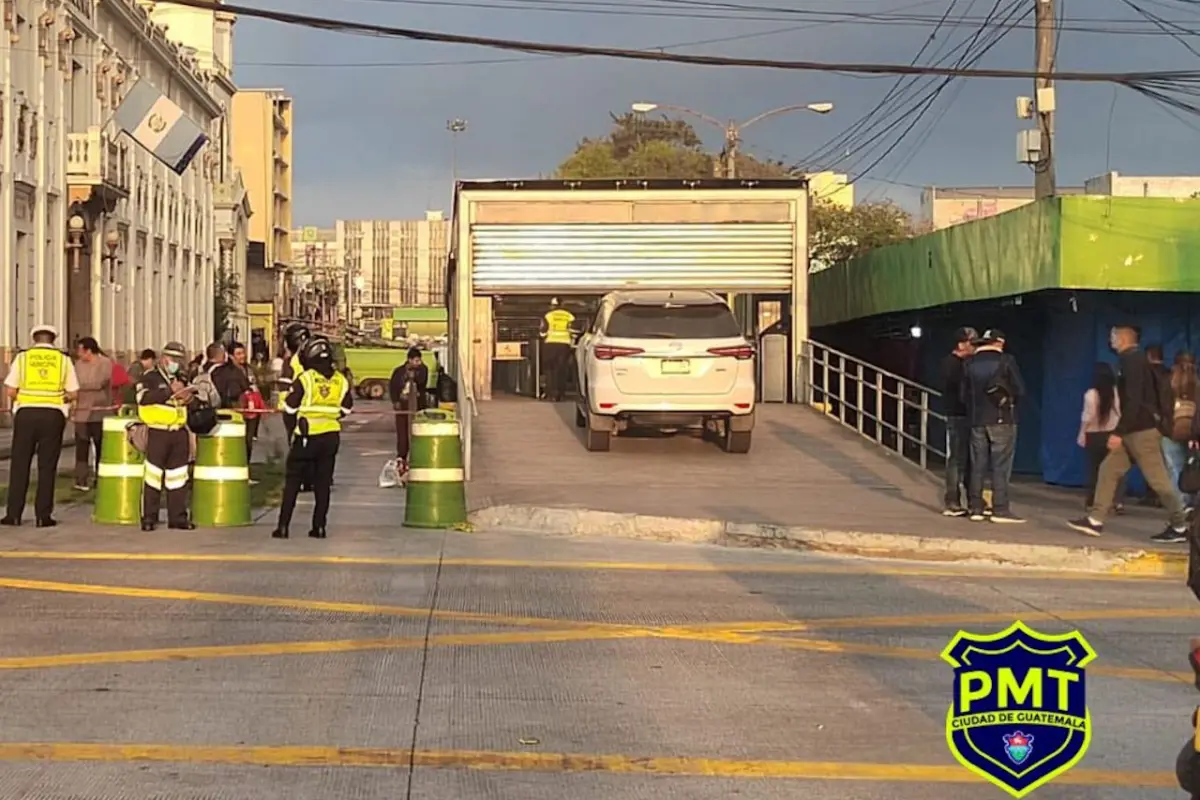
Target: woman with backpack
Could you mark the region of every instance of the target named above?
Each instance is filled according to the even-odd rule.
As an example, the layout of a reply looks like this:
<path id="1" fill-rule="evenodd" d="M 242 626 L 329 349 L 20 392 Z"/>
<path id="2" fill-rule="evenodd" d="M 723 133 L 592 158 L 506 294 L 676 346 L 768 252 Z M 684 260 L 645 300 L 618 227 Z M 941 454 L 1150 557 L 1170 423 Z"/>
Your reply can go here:
<path id="1" fill-rule="evenodd" d="M 1175 356 L 1169 379 L 1174 402 L 1174 411 L 1170 437 L 1164 436 L 1162 441 L 1163 455 L 1174 486 L 1178 487 L 1180 476 L 1187 462 L 1189 444 L 1193 439 L 1197 400 L 1200 395 L 1200 380 L 1194 355 L 1186 351 L 1181 351 Z M 1184 506 L 1190 509 L 1194 504 L 1195 497 L 1183 493 Z"/>

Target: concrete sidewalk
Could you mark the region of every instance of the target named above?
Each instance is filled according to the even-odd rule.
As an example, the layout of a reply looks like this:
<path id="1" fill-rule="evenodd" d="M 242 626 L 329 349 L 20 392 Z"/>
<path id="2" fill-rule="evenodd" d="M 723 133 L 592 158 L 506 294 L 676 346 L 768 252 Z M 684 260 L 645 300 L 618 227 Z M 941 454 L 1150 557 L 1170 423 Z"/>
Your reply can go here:
<path id="1" fill-rule="evenodd" d="M 525 529 L 551 533 L 789 546 L 885 557 L 1001 561 L 1021 565 L 1098 570 L 1123 569 L 1178 572 L 1185 560 L 1186 546 L 1154 546 L 1148 539 L 1166 524 L 1162 510 L 1131 507 L 1126 515 L 1111 519 L 1102 538 L 1085 537 L 1067 528 L 1066 520 L 1083 513 L 1083 493 L 1040 485 L 1015 485 L 1012 508 L 1029 521 L 1023 525 L 985 524 L 941 517 L 941 487 L 939 477 L 887 452 L 807 409 L 791 406 L 761 406 L 753 451 L 747 456 L 731 456 L 710 443 L 692 437 L 618 438 L 609 453 L 587 453 L 577 437 L 572 406 L 496 401 L 484 405 L 477 421 L 470 500 L 475 524 L 482 528 Z M 537 432 L 537 446 L 530 447 L 531 430 Z"/>

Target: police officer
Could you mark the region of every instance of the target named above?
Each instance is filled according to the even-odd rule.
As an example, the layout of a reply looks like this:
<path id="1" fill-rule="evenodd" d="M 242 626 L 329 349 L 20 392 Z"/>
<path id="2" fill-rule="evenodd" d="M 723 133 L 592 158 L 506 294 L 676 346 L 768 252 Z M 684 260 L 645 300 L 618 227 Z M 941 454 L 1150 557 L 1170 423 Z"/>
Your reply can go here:
<path id="1" fill-rule="evenodd" d="M 545 397 L 552 401 L 563 401 L 566 387 L 566 368 L 571 354 L 572 334 L 571 329 L 576 320 L 572 313 L 560 307 L 559 301 L 556 297 L 551 299 L 551 307 L 543 317 L 541 324 L 542 352 L 541 360 L 542 374 L 545 379 Z"/>
<path id="2" fill-rule="evenodd" d="M 327 340 L 317 339 L 306 344 L 303 360 L 308 366 L 293 383 L 285 400 L 284 415 L 293 417 L 293 434 L 287 459 L 285 486 L 277 525 L 271 536 L 275 538 L 288 538 L 290 524 L 301 483 L 312 482 L 315 502 L 310 537 L 325 538 L 332 482 L 340 440 L 341 420 L 354 406 L 349 380 L 334 368 L 332 348 Z"/>
<path id="3" fill-rule="evenodd" d="M 311 332 L 307 326 L 297 322 L 292 322 L 284 330 L 284 343 L 288 353 L 277 381 L 278 396 L 277 407 L 282 411 L 284 407 L 286 399 L 293 386 L 295 379 L 300 375 L 304 368 L 301 362 L 301 352 L 304 346 L 311 338 Z M 284 419 L 288 440 L 291 440 L 295 418 L 285 414 Z"/>
<path id="4" fill-rule="evenodd" d="M 0 521 L 0 525 L 20 526 L 29 484 L 33 457 L 37 454 L 38 474 L 35 510 L 37 528 L 52 527 L 58 523 L 52 517 L 56 476 L 69 406 L 79 389 L 76 372 L 70 359 L 53 345 L 58 333 L 52 326 L 40 325 L 31 330 L 32 347 L 16 355 L 5 381 L 6 392 L 13 404 L 14 414 L 10 478 L 6 514 Z"/>
<path id="5" fill-rule="evenodd" d="M 187 484 L 189 479 L 190 435 L 187 426 L 187 407 L 195 392 L 184 380 L 186 354 L 181 343 L 171 341 L 162 349 L 157 367 L 142 376 L 137 390 L 138 416 L 148 429 L 143 478 L 143 501 L 141 530 L 153 531 L 157 525 L 163 490 L 166 491 L 168 523 L 169 529 L 192 530 L 196 526 L 188 519 L 187 498 Z"/>

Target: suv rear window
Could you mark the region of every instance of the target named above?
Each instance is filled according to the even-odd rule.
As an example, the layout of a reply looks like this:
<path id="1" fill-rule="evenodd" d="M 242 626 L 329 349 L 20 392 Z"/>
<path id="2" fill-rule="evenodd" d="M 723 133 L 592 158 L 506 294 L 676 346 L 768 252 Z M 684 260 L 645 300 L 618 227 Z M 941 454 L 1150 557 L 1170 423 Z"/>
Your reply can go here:
<path id="1" fill-rule="evenodd" d="M 741 337 L 741 330 L 729 307 L 723 304 L 713 303 L 704 305 L 656 305 L 628 304 L 617 307 L 610 316 L 605 331 L 607 336 L 618 338 L 709 339 Z"/>

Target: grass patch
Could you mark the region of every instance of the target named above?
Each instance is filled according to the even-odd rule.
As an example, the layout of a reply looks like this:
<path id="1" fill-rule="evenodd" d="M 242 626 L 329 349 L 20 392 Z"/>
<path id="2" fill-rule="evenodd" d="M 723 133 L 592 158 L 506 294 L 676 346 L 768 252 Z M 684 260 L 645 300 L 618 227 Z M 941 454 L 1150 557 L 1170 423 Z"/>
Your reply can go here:
<path id="1" fill-rule="evenodd" d="M 285 464 L 282 460 L 274 459 L 264 463 L 254 464 L 250 466 L 252 480 L 258 481 L 250 486 L 251 498 L 251 508 L 256 509 L 275 507 L 279 506 L 281 502 L 285 480 Z"/>
<path id="2" fill-rule="evenodd" d="M 81 502 L 91 503 L 94 492 L 90 490 L 86 492 L 77 491 L 74 487 L 74 477 L 73 472 L 61 472 L 56 475 L 55 486 L 55 504 L 57 505 Z M 35 469 L 31 478 L 26 497 L 28 504 L 32 504 L 36 493 L 36 479 L 37 473 Z M 0 485 L 0 504 L 7 503 L 9 492 L 7 485 Z"/>
<path id="3" fill-rule="evenodd" d="M 271 461 L 264 463 L 251 465 L 251 478 L 258 482 L 250 486 L 251 508 L 277 507 L 281 502 L 285 476 L 284 462 L 280 461 Z M 55 505 L 82 504 L 92 505 L 95 497 L 95 490 L 81 491 L 74 487 L 74 472 L 61 472 L 56 475 L 55 488 Z M 36 493 L 36 471 L 35 469 L 27 494 L 27 504 L 32 504 Z M 8 494 L 8 485 L 0 485 L 0 506 L 7 502 Z"/>

